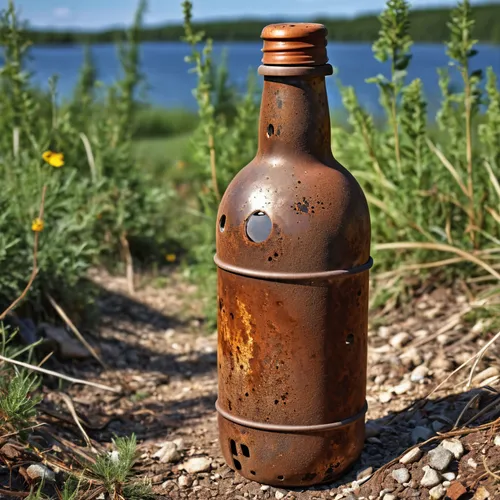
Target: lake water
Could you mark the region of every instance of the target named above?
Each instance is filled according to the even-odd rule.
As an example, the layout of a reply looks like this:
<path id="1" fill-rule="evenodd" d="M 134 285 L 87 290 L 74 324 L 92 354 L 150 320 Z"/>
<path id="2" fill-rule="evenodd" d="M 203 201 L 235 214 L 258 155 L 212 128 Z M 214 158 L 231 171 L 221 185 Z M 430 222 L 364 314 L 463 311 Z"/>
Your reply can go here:
<path id="1" fill-rule="evenodd" d="M 185 44 L 178 42 L 144 43 L 141 48 L 142 71 L 147 77 L 147 98 L 150 103 L 166 107 L 181 107 L 196 109 L 196 104 L 192 92 L 196 84 L 196 76 L 189 72 L 189 66 L 184 59 L 190 49 Z M 387 75 L 387 67 L 374 59 L 369 43 L 331 43 L 328 47 L 330 62 L 336 69 L 336 75 L 327 79 L 330 106 L 334 110 L 342 107 L 336 79 L 340 79 L 344 85 L 353 85 L 361 102 L 372 112 L 378 111 L 378 91 L 375 85 L 365 83 L 365 79 L 381 73 Z M 79 46 L 37 46 L 32 48 L 29 69 L 34 71 L 34 82 L 47 89 L 50 75 L 59 74 L 58 88 L 61 98 L 70 95 L 78 77 L 78 73 L 83 61 L 83 48 Z M 426 95 L 430 103 L 430 110 L 434 111 L 440 97 L 437 68 L 448 66 L 444 45 L 417 44 L 412 47 L 413 58 L 409 72 L 409 79 L 418 77 L 423 79 Z M 219 61 L 223 52 L 227 50 L 227 62 L 231 78 L 240 88 L 245 88 L 248 72 L 257 70 L 261 56 L 261 42 L 244 43 L 214 43 L 214 58 Z M 94 45 L 92 49 L 99 80 L 109 84 L 121 75 L 115 45 Z M 500 46 L 480 45 L 478 55 L 473 60 L 473 69 L 484 69 L 491 65 L 500 76 Z M 453 83 L 459 84 L 460 80 L 455 69 L 451 67 Z"/>

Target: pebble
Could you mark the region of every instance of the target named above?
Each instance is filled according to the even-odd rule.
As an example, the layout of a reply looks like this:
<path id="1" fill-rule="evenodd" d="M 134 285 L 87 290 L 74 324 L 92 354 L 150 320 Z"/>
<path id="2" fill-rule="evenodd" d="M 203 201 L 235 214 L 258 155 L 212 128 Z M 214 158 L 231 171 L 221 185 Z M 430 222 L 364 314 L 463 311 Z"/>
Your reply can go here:
<path id="1" fill-rule="evenodd" d="M 193 481 L 194 480 L 190 477 L 185 475 L 181 475 L 178 479 L 178 483 L 181 488 L 186 488 L 192 485 Z"/>
<path id="2" fill-rule="evenodd" d="M 383 496 L 383 500 L 397 500 L 397 497 L 391 494 L 386 494 Z"/>
<path id="3" fill-rule="evenodd" d="M 435 432 L 439 432 L 443 430 L 446 426 L 447 425 L 443 423 L 436 420 L 432 422 L 432 428 Z"/>
<path id="4" fill-rule="evenodd" d="M 379 425 L 372 423 L 374 422 L 370 422 L 366 424 L 365 435 L 366 439 L 375 437 L 379 435 L 381 431 L 381 427 Z"/>
<path id="5" fill-rule="evenodd" d="M 285 493 L 282 492 L 278 490 L 278 491 L 275 492 L 275 498 L 278 500 L 280 500 L 284 498 L 285 497 Z"/>
<path id="6" fill-rule="evenodd" d="M 266 491 L 270 489 L 270 486 L 268 485 L 261 485 L 260 489 L 263 491 Z"/>
<path id="7" fill-rule="evenodd" d="M 207 457 L 195 457 L 188 460 L 182 464 L 182 468 L 187 472 L 191 474 L 209 471 L 212 463 L 211 459 Z"/>
<path id="8" fill-rule="evenodd" d="M 386 403 L 390 402 L 392 398 L 392 394 L 389 392 L 383 392 L 379 394 L 379 401 L 382 403 Z"/>
<path id="9" fill-rule="evenodd" d="M 479 466 L 478 465 L 473 458 L 469 458 L 467 462 L 467 463 L 471 468 L 475 469 Z"/>
<path id="10" fill-rule="evenodd" d="M 45 466 L 41 464 L 31 464 L 26 470 L 28 476 L 33 480 L 37 480 L 39 479 L 49 481 L 55 481 L 55 473 L 51 470 Z"/>
<path id="11" fill-rule="evenodd" d="M 456 478 L 456 474 L 453 472 L 447 472 L 442 474 L 443 478 L 447 481 L 454 481 Z"/>
<path id="12" fill-rule="evenodd" d="M 416 426 L 413 430 L 411 434 L 411 438 L 414 443 L 418 443 L 420 441 L 426 441 L 432 437 L 433 433 L 429 428 L 421 426 Z"/>
<path id="13" fill-rule="evenodd" d="M 428 452 L 429 460 L 429 464 L 432 468 L 441 472 L 446 470 L 452 461 L 454 456 L 452 452 L 442 446 L 438 446 L 438 447 Z"/>
<path id="14" fill-rule="evenodd" d="M 389 341 L 389 344 L 393 347 L 397 349 L 399 349 L 410 342 L 412 337 L 406 332 L 400 332 L 392 337 Z"/>
<path id="15" fill-rule="evenodd" d="M 496 446 L 500 446 L 500 435 L 496 435 L 494 439 L 494 445 Z"/>
<path id="16" fill-rule="evenodd" d="M 160 463 L 172 463 L 176 462 L 180 460 L 181 456 L 176 443 L 172 441 L 173 442 L 166 442 L 153 456 L 153 458 L 159 459 Z"/>
<path id="17" fill-rule="evenodd" d="M 393 388 L 393 390 L 395 394 L 400 395 L 404 394 L 411 390 L 412 386 L 412 384 L 410 381 L 406 381 Z"/>
<path id="18" fill-rule="evenodd" d="M 482 486 L 480 486 L 476 491 L 472 499 L 473 500 L 485 500 L 489 498 L 490 498 L 490 494 L 488 490 Z"/>
<path id="19" fill-rule="evenodd" d="M 409 471 L 404 467 L 392 471 L 392 476 L 399 484 L 403 484 L 409 482 L 411 476 L 410 475 Z"/>
<path id="20" fill-rule="evenodd" d="M 456 439 L 451 439 L 453 440 L 444 440 L 441 444 L 440 446 L 447 450 L 448 450 L 453 454 L 454 458 L 458 460 L 463 456 L 465 451 L 463 445 L 460 440 Z"/>
<path id="21" fill-rule="evenodd" d="M 424 487 L 431 488 L 440 484 L 441 480 L 440 474 L 429 466 L 423 466 L 424 475 L 420 484 Z"/>
<path id="22" fill-rule="evenodd" d="M 445 488 L 440 484 L 429 490 L 430 499 L 434 500 L 438 500 L 442 498 L 445 494 Z"/>
<path id="23" fill-rule="evenodd" d="M 424 380 L 427 377 L 429 370 L 426 365 L 420 365 L 415 368 L 412 372 L 410 378 L 411 382 L 420 382 Z"/>
<path id="24" fill-rule="evenodd" d="M 400 459 L 400 463 L 404 464 L 406 465 L 411 464 L 419 460 L 422 456 L 422 451 L 421 449 L 417 447 L 409 451 Z"/>

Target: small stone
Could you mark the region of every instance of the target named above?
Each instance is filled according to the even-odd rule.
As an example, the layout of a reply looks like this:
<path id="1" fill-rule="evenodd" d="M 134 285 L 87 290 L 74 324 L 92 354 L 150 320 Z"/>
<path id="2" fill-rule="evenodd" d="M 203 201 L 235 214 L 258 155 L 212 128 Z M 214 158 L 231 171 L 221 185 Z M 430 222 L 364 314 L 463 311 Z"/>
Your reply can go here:
<path id="1" fill-rule="evenodd" d="M 389 328 L 385 326 L 381 326 L 380 328 L 379 326 L 378 333 L 377 331 L 379 337 L 383 339 L 385 339 L 389 338 L 390 334 L 390 330 Z"/>
<path id="2" fill-rule="evenodd" d="M 429 371 L 426 365 L 421 365 L 417 367 L 412 371 L 410 378 L 412 382 L 419 382 L 424 380 L 427 376 Z"/>
<path id="3" fill-rule="evenodd" d="M 270 489 L 270 486 L 268 485 L 261 485 L 260 489 L 263 491 L 266 491 Z"/>
<path id="4" fill-rule="evenodd" d="M 464 454 L 464 449 L 463 445 L 460 440 L 456 439 L 451 439 L 453 440 L 444 440 L 441 444 L 440 446 L 450 451 L 453 455 L 455 459 L 459 460 Z"/>
<path id="5" fill-rule="evenodd" d="M 442 472 L 446 470 L 450 464 L 453 459 L 453 453 L 449 450 L 441 446 L 440 446 L 428 452 L 429 460 L 429 465 L 434 469 Z"/>
<path id="6" fill-rule="evenodd" d="M 41 464 L 31 464 L 25 471 L 32 480 L 38 480 L 55 481 L 55 473 L 51 470 L 45 466 Z"/>
<path id="7" fill-rule="evenodd" d="M 278 491 L 275 492 L 275 498 L 278 500 L 280 500 L 284 498 L 285 497 L 285 493 L 282 492 L 278 490 Z"/>
<path id="8" fill-rule="evenodd" d="M 366 423 L 365 436 L 366 439 L 375 437 L 379 435 L 381 431 L 381 427 L 373 422 Z"/>
<path id="9" fill-rule="evenodd" d="M 441 478 L 440 474 L 429 466 L 423 466 L 424 475 L 420 483 L 422 487 L 430 488 L 436 486 L 441 483 Z"/>
<path id="10" fill-rule="evenodd" d="M 393 388 L 393 390 L 395 394 L 400 395 L 404 394 L 411 390 L 412 386 L 412 384 L 410 381 L 406 381 Z"/>
<path id="11" fill-rule="evenodd" d="M 412 442 L 417 443 L 420 441 L 426 441 L 432 437 L 433 433 L 429 428 L 421 426 L 416 426 L 413 430 L 411 434 Z"/>
<path id="12" fill-rule="evenodd" d="M 496 446 L 500 446 L 500 435 L 496 435 L 494 439 L 494 445 Z"/>
<path id="13" fill-rule="evenodd" d="M 400 463 L 407 465 L 411 464 L 419 460 L 422 456 L 422 451 L 420 448 L 416 447 L 409 451 L 405 454 L 403 456 L 400 460 Z"/>
<path id="14" fill-rule="evenodd" d="M 472 468 L 475 469 L 479 466 L 478 465 L 473 458 L 469 458 L 467 462 L 467 465 Z"/>
<path id="15" fill-rule="evenodd" d="M 395 496 L 391 494 L 386 494 L 383 496 L 383 500 L 397 500 L 396 496 Z"/>
<path id="16" fill-rule="evenodd" d="M 386 403 L 390 402 L 392 398 L 392 394 L 388 392 L 383 392 L 379 394 L 379 401 L 382 403 Z"/>
<path id="17" fill-rule="evenodd" d="M 183 463 L 181 467 L 187 472 L 191 474 L 202 472 L 206 472 L 210 470 L 211 464 L 212 462 L 210 458 L 206 457 L 195 457 L 190 459 Z"/>
<path id="18" fill-rule="evenodd" d="M 161 449 L 156 452 L 152 457 L 158 459 L 162 463 L 173 463 L 179 461 L 181 457 L 175 442 L 166 442 Z"/>
<path id="19" fill-rule="evenodd" d="M 439 421 L 436 420 L 432 422 L 432 428 L 435 432 L 439 432 L 443 430 L 446 426 L 447 425 Z"/>
<path id="20" fill-rule="evenodd" d="M 408 483 L 411 477 L 409 471 L 404 467 L 402 468 L 396 469 L 392 471 L 392 477 L 400 484 Z"/>
<path id="21" fill-rule="evenodd" d="M 192 484 L 193 483 L 193 479 L 190 477 L 185 475 L 181 475 L 178 479 L 178 481 L 179 487 L 184 488 L 190 487 Z"/>
<path id="22" fill-rule="evenodd" d="M 399 349 L 410 342 L 412 337 L 406 332 L 400 332 L 392 337 L 389 341 L 389 344 L 393 347 L 397 349 Z"/>
<path id="23" fill-rule="evenodd" d="M 451 482 L 455 480 L 456 478 L 456 474 L 453 472 L 445 472 L 447 473 L 443 473 L 442 475 L 444 479 Z"/>
<path id="24" fill-rule="evenodd" d="M 180 451 L 184 449 L 185 447 L 185 443 L 183 438 L 181 437 L 179 438 L 177 438 L 172 441 L 176 445 L 178 450 Z"/>
<path id="25" fill-rule="evenodd" d="M 358 473 L 356 479 L 357 481 L 361 481 L 370 477 L 373 473 L 373 467 L 369 467 L 363 470 Z"/>
<path id="26" fill-rule="evenodd" d="M 447 497 L 451 500 L 460 500 L 466 493 L 467 495 L 467 489 L 459 482 L 455 482 L 448 488 L 446 493 Z"/>
<path id="27" fill-rule="evenodd" d="M 482 486 L 480 486 L 476 491 L 472 499 L 473 500 L 485 500 L 489 498 L 490 498 L 490 494 L 488 490 Z"/>
<path id="28" fill-rule="evenodd" d="M 438 500 L 442 498 L 445 494 L 445 488 L 440 484 L 430 489 L 429 493 L 430 497 L 431 500 Z"/>

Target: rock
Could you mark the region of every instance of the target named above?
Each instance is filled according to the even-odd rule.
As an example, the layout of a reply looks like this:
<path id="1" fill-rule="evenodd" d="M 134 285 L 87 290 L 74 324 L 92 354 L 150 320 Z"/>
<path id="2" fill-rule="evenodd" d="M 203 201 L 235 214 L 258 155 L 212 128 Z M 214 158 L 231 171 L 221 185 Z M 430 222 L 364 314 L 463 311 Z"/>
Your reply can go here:
<path id="1" fill-rule="evenodd" d="M 441 483 L 441 478 L 440 474 L 429 466 L 423 466 L 424 475 L 420 483 L 422 487 L 430 488 L 436 486 Z"/>
<path id="2" fill-rule="evenodd" d="M 456 482 L 451 484 L 451 486 L 447 489 L 446 493 L 447 497 L 451 500 L 460 500 L 466 493 L 467 495 L 467 490 L 460 482 Z"/>
<path id="3" fill-rule="evenodd" d="M 184 488 L 190 487 L 192 484 L 193 483 L 193 479 L 190 477 L 185 475 L 181 475 L 178 479 L 178 481 L 179 487 Z"/>
<path id="4" fill-rule="evenodd" d="M 386 403 L 390 402 L 392 398 L 392 394 L 388 392 L 383 392 L 379 394 L 379 401 L 382 403 Z"/>
<path id="5" fill-rule="evenodd" d="M 191 458 L 182 464 L 181 468 L 187 472 L 191 474 L 202 472 L 206 472 L 210 470 L 211 464 L 211 459 L 207 457 L 195 457 Z"/>
<path id="6" fill-rule="evenodd" d="M 439 445 L 438 447 L 428 452 L 429 460 L 429 465 L 434 469 L 441 472 L 446 470 L 450 464 L 453 459 L 453 453 L 447 449 Z"/>
<path id="7" fill-rule="evenodd" d="M 260 489 L 263 491 L 266 491 L 270 489 L 270 486 L 268 485 L 261 485 Z"/>
<path id="8" fill-rule="evenodd" d="M 152 457 L 159 460 L 161 464 L 162 463 L 174 463 L 180 461 L 181 455 L 179 451 L 176 443 L 172 441 L 173 442 L 168 442 L 164 443 L 163 447 L 155 453 Z"/>
<path id="9" fill-rule="evenodd" d="M 412 372 L 410 378 L 411 382 L 418 382 L 422 381 L 427 377 L 429 370 L 426 365 L 420 365 L 415 368 Z"/>
<path id="10" fill-rule="evenodd" d="M 389 344 L 396 349 L 399 349 L 410 342 L 412 338 L 407 332 L 400 332 L 392 337 L 389 341 Z"/>
<path id="11" fill-rule="evenodd" d="M 473 458 L 469 458 L 467 462 L 467 465 L 472 468 L 475 469 L 479 466 L 478 465 Z"/>
<path id="12" fill-rule="evenodd" d="M 472 381 L 473 383 L 478 385 L 485 381 L 486 379 L 499 375 L 499 370 L 495 367 L 489 367 L 475 376 Z"/>
<path id="13" fill-rule="evenodd" d="M 404 394 L 411 390 L 412 386 L 412 384 L 410 381 L 406 381 L 393 388 L 393 390 L 395 394 L 400 395 Z"/>
<path id="14" fill-rule="evenodd" d="M 381 427 L 378 425 L 372 422 L 368 422 L 366 425 L 365 436 L 366 439 L 375 437 L 379 435 L 381 431 Z"/>
<path id="15" fill-rule="evenodd" d="M 494 445 L 496 446 L 500 446 L 500 435 L 496 435 L 494 439 Z"/>
<path id="16" fill-rule="evenodd" d="M 407 465 L 411 464 L 419 460 L 422 456 L 422 451 L 420 448 L 416 447 L 409 451 L 405 454 L 403 456 L 400 460 L 400 463 Z"/>
<path id="17" fill-rule="evenodd" d="M 438 500 L 442 498 L 445 494 L 445 488 L 440 484 L 430 489 L 429 493 L 430 497 L 431 500 Z"/>
<path id="18" fill-rule="evenodd" d="M 443 473 L 442 475 L 445 480 L 448 481 L 452 482 L 453 481 L 456 479 L 456 474 L 453 472 L 445 472 L 447 473 Z"/>
<path id="19" fill-rule="evenodd" d="M 49 482 L 55 481 L 55 473 L 51 470 L 45 466 L 41 464 L 32 464 L 25 470 L 30 479 L 34 481 L 38 480 L 51 481 Z"/>
<path id="20" fill-rule="evenodd" d="M 392 477 L 400 484 L 408 483 L 411 477 L 409 471 L 404 467 L 402 468 L 396 469 L 392 471 Z"/>
<path id="21" fill-rule="evenodd" d="M 278 500 L 280 500 L 284 498 L 286 494 L 278 490 L 275 493 L 275 498 Z"/>
<path id="22" fill-rule="evenodd" d="M 447 450 L 448 450 L 453 454 L 454 458 L 458 460 L 463 456 L 465 451 L 463 445 L 460 440 L 456 439 L 451 439 L 453 440 L 444 440 L 441 444 L 440 446 Z"/>
<path id="23" fill-rule="evenodd" d="M 183 438 L 181 437 L 179 438 L 177 438 L 172 441 L 176 445 L 178 450 L 180 451 L 184 450 L 185 446 L 185 442 Z"/>
<path id="24" fill-rule="evenodd" d="M 357 481 L 361 481 L 370 477 L 373 473 L 373 467 L 369 467 L 357 473 L 356 479 Z"/>
<path id="25" fill-rule="evenodd" d="M 485 500 L 489 498 L 490 498 L 490 494 L 488 490 L 486 490 L 486 488 L 482 486 L 480 486 L 476 491 L 472 499 L 473 500 Z"/>
<path id="26" fill-rule="evenodd" d="M 43 324 L 43 330 L 45 337 L 54 343 L 57 351 L 58 356 L 62 359 L 86 359 L 91 356 L 90 352 L 77 340 L 70 336 L 66 329 L 61 327 L 54 327 L 47 324 Z"/>
<path id="27" fill-rule="evenodd" d="M 411 438 L 414 443 L 418 443 L 420 441 L 426 441 L 432 437 L 433 433 L 429 428 L 421 426 L 416 426 L 411 433 Z"/>
<path id="28" fill-rule="evenodd" d="M 397 500 L 397 497 L 391 494 L 386 494 L 384 495 L 382 500 Z"/>
<path id="29" fill-rule="evenodd" d="M 436 433 L 442 431 L 446 426 L 447 425 L 439 421 L 436 420 L 432 422 L 432 428 Z"/>

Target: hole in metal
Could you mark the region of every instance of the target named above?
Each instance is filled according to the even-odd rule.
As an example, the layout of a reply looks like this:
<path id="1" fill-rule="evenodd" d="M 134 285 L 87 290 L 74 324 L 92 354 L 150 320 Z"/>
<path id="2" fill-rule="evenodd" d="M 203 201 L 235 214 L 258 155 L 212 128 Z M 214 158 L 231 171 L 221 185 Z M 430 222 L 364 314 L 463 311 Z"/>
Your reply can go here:
<path id="1" fill-rule="evenodd" d="M 353 334 L 349 334 L 346 338 L 346 344 L 349 345 L 350 345 L 354 343 L 354 336 Z"/>
<path id="2" fill-rule="evenodd" d="M 252 470 L 250 470 L 250 474 L 252 475 L 256 475 L 256 472 Z"/>
<path id="3" fill-rule="evenodd" d="M 243 456 L 248 457 L 250 457 L 250 452 L 248 446 L 244 444 L 241 444 L 241 449 Z"/>
<path id="4" fill-rule="evenodd" d="M 241 470 L 242 468 L 241 464 L 237 459 L 233 459 L 234 466 L 236 470 Z"/>
<path id="5" fill-rule="evenodd" d="M 238 454 L 236 446 L 236 442 L 235 441 L 231 439 L 230 442 L 230 444 L 232 455 L 237 456 Z"/>
<path id="6" fill-rule="evenodd" d="M 279 475 L 277 478 L 278 480 L 283 481 L 285 479 L 283 475 Z"/>
<path id="7" fill-rule="evenodd" d="M 226 215 L 222 215 L 220 218 L 219 223 L 219 228 L 220 232 L 224 232 L 226 221 Z"/>
<path id="8" fill-rule="evenodd" d="M 276 405 L 280 402 L 277 400 L 275 400 L 274 403 Z"/>
<path id="9" fill-rule="evenodd" d="M 271 233 L 272 229 L 272 222 L 269 216 L 265 212 L 259 211 L 254 213 L 247 219 L 246 226 L 246 233 L 248 238 L 253 242 L 257 243 L 261 243 L 268 239 Z"/>
<path id="10" fill-rule="evenodd" d="M 271 124 L 269 124 L 267 128 L 267 136 L 268 138 L 274 135 L 274 126 Z"/>

